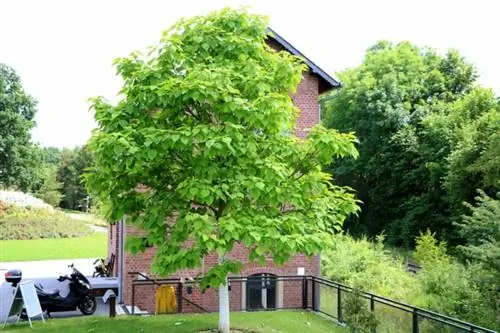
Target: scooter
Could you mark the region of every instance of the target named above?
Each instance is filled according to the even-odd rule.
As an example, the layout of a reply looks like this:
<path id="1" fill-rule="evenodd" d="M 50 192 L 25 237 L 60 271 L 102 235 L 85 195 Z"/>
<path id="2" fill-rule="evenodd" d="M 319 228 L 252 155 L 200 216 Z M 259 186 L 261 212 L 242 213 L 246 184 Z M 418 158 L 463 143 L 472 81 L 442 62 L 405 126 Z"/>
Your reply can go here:
<path id="1" fill-rule="evenodd" d="M 90 294 L 91 286 L 87 278 L 78 270 L 72 265 L 68 266 L 72 271 L 70 275 L 61 276 L 56 279 L 60 282 L 67 280 L 69 281 L 69 292 L 67 296 L 61 297 L 59 289 L 46 289 L 39 283 L 35 284 L 35 286 L 42 310 L 49 318 L 51 317 L 50 312 L 59 312 L 74 311 L 78 308 L 83 315 L 91 315 L 96 311 L 97 305 L 95 297 Z M 21 314 L 21 319 L 27 319 L 27 315 L 24 308 Z"/>

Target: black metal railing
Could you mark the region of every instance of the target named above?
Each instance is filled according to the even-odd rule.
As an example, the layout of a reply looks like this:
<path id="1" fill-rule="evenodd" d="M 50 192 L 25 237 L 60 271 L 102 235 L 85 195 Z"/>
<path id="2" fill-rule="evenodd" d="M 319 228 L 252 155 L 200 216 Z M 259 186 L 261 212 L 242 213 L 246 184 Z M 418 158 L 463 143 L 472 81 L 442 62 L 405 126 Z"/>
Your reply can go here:
<path id="1" fill-rule="evenodd" d="M 312 280 L 313 287 L 316 291 L 313 295 L 312 310 L 323 314 L 341 323 L 364 326 L 363 328 L 379 333 L 392 332 L 410 332 L 414 333 L 463 332 L 496 333 L 495 331 L 434 312 L 370 293 L 356 290 L 348 286 L 325 279 L 312 276 L 306 278 Z M 361 316 L 365 320 L 358 320 Z"/>
<path id="2" fill-rule="evenodd" d="M 434 312 L 370 293 L 357 290 L 337 282 L 314 276 L 277 276 L 265 274 L 247 277 L 232 277 L 228 278 L 230 292 L 230 311 L 261 311 L 281 309 L 307 309 L 332 319 L 340 324 L 350 326 L 357 326 L 360 331 L 370 331 L 374 333 L 410 332 L 415 333 L 438 333 L 457 332 L 497 333 L 498 332 Z M 154 289 L 160 285 L 171 285 L 175 287 L 177 300 L 177 312 L 218 312 L 218 297 L 216 292 L 210 288 L 204 291 L 200 290 L 198 286 L 198 280 L 162 279 L 152 279 L 137 272 L 131 272 L 135 277 L 132 281 L 132 315 L 137 304 L 136 294 L 144 295 L 141 300 L 143 306 L 148 310 L 154 307 Z M 150 290 L 140 291 L 140 288 L 150 288 Z M 149 305 L 145 304 L 149 297 Z"/>
<path id="3" fill-rule="evenodd" d="M 137 272 L 131 272 L 128 274 L 136 277 L 132 282 L 132 287 L 131 314 L 135 316 L 136 300 L 136 294 L 137 288 L 144 287 L 149 287 L 153 286 L 155 290 L 155 288 L 163 285 L 167 285 L 176 286 L 177 312 L 180 313 L 184 312 L 183 309 L 183 304 L 185 303 L 195 308 L 200 312 L 210 312 L 199 305 L 183 296 L 183 291 L 185 283 L 182 282 L 178 279 L 152 279 L 141 273 Z M 151 296 L 150 301 L 155 298 L 154 295 L 148 295 Z"/>

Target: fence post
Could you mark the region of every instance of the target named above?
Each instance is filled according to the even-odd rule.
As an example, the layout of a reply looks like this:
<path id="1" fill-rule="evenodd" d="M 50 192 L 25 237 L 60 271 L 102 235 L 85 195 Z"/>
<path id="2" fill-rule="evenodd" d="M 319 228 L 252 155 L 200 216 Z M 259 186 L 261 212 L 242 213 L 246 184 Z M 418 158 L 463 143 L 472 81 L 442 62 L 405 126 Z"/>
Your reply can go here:
<path id="1" fill-rule="evenodd" d="M 132 281 L 132 303 L 131 308 L 132 306 L 131 313 L 133 316 L 135 313 L 135 285 Z"/>
<path id="2" fill-rule="evenodd" d="M 419 333 L 418 313 L 416 308 L 413 309 L 412 322 L 412 333 Z"/>
<path id="3" fill-rule="evenodd" d="M 374 295 L 371 295 L 370 298 L 370 309 L 373 315 L 375 315 L 375 306 Z M 373 332 L 371 333 L 376 333 L 376 327 L 373 327 L 371 331 Z"/>
<path id="4" fill-rule="evenodd" d="M 109 296 L 108 300 L 109 304 L 109 317 L 111 318 L 115 318 L 116 316 L 116 294 L 115 296 L 113 292 L 113 294 Z"/>
<path id="5" fill-rule="evenodd" d="M 314 277 L 313 276 L 311 280 L 312 286 L 312 309 L 313 311 L 317 311 L 316 296 L 316 282 Z"/>
<path id="6" fill-rule="evenodd" d="M 302 280 L 302 307 L 303 309 L 307 309 L 308 305 L 308 285 L 305 275 Z"/>
<path id="7" fill-rule="evenodd" d="M 183 291 L 182 284 L 180 281 L 177 285 L 177 299 L 178 307 L 177 305 L 178 311 L 178 313 L 182 313 L 182 293 Z"/>
<path id="8" fill-rule="evenodd" d="M 341 290 L 340 286 L 337 286 L 337 318 L 338 316 L 337 320 L 340 322 L 343 322 L 342 315 L 342 299 Z"/>

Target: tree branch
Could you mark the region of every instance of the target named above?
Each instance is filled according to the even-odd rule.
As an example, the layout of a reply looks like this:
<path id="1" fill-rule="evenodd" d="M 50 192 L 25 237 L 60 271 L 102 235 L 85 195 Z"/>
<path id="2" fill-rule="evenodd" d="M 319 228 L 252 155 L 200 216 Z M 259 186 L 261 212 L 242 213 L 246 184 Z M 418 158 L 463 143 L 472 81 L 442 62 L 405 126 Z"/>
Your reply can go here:
<path id="1" fill-rule="evenodd" d="M 203 207 L 211 210 L 217 218 L 217 209 L 212 206 L 207 204 L 203 204 L 198 202 L 194 200 L 190 200 L 190 203 L 192 206 Z"/>

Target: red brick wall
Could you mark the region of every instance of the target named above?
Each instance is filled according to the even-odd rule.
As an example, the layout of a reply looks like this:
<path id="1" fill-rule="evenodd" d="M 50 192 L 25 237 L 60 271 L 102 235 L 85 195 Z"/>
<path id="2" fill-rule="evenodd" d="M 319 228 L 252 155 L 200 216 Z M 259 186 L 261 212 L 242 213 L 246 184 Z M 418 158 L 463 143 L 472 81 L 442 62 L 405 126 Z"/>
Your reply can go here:
<path id="1" fill-rule="evenodd" d="M 239 259 L 244 263 L 244 268 L 239 275 L 244 276 L 260 273 L 268 273 L 280 276 L 291 275 L 297 275 L 297 267 L 305 267 L 305 275 L 320 275 L 319 257 L 309 259 L 302 255 L 298 255 L 280 267 L 276 267 L 269 259 L 264 266 L 260 266 L 256 263 L 248 262 L 247 256 L 248 252 L 243 246 L 237 245 L 229 255 L 230 258 Z M 303 77 L 296 94 L 292 96 L 294 103 L 301 110 L 294 133 L 299 137 L 305 137 L 309 129 L 319 122 L 318 93 L 319 89 L 317 76 L 305 71 Z M 154 254 L 154 249 L 152 248 L 135 256 L 125 252 L 124 259 L 124 303 L 131 304 L 132 297 L 132 276 L 128 276 L 128 272 L 142 272 L 150 275 L 151 260 Z M 287 307 L 300 307 L 302 303 L 302 283 L 291 281 L 285 281 L 282 286 L 284 295 L 282 306 Z M 216 290 L 208 289 L 203 296 L 195 287 L 193 294 L 189 295 L 184 291 L 183 296 L 195 302 L 206 309 L 215 310 L 218 306 L 218 296 Z M 141 309 L 154 310 L 154 296 L 155 288 L 150 286 L 146 287 L 142 286 L 136 289 L 136 303 Z M 217 262 L 217 255 L 209 255 L 204 260 L 204 267 L 197 270 L 182 270 L 170 277 L 194 277 L 199 272 L 203 273 L 203 269 Z M 241 309 L 242 303 L 241 297 L 242 285 L 233 285 L 230 295 L 231 309 Z M 118 243 L 118 229 L 116 225 L 110 227 L 109 254 L 117 251 Z M 193 307 L 183 303 L 184 310 L 194 310 Z M 130 233 L 132 229 L 127 225 L 126 232 Z"/>
<path id="2" fill-rule="evenodd" d="M 320 264 L 318 256 L 309 258 L 301 254 L 297 255 L 278 268 L 269 258 L 264 266 L 248 260 L 248 251 L 242 244 L 237 244 L 232 252 L 228 254 L 228 258 L 243 261 L 244 269 L 238 275 L 244 277 L 261 273 L 267 273 L 279 276 L 293 276 L 298 274 L 297 267 L 304 267 L 305 275 L 320 275 Z M 124 296 L 124 304 L 132 304 L 132 277 L 127 272 L 137 272 L 144 273 L 151 278 L 156 278 L 150 274 L 151 262 L 155 252 L 155 248 L 149 248 L 144 252 L 133 256 L 127 252 L 124 257 Z M 203 295 L 194 285 L 192 294 L 187 294 L 186 285 L 183 289 L 183 296 L 189 300 L 208 310 L 218 310 L 218 294 L 216 290 L 209 288 Z M 282 281 L 283 299 L 281 307 L 298 308 L 302 306 L 302 286 L 301 281 Z M 141 310 L 154 311 L 155 286 L 136 286 L 135 293 L 135 303 Z M 187 279 L 205 271 L 217 262 L 217 254 L 209 254 L 205 259 L 201 268 L 194 270 L 180 270 L 168 278 L 182 278 Z M 241 310 L 245 305 L 241 295 L 243 286 L 240 281 L 232 284 L 230 295 L 230 306 L 232 310 Z M 199 311 L 187 302 L 183 302 L 183 311 L 196 312 Z M 128 226 L 126 230 L 130 233 L 132 227 Z"/>
<path id="3" fill-rule="evenodd" d="M 302 138 L 306 137 L 309 130 L 320 121 L 320 116 L 318 100 L 319 93 L 318 92 L 318 77 L 309 72 L 304 72 L 302 81 L 299 85 L 296 93 L 292 97 L 294 103 L 301 111 L 298 119 L 297 120 L 297 125 L 295 129 L 295 135 Z"/>

